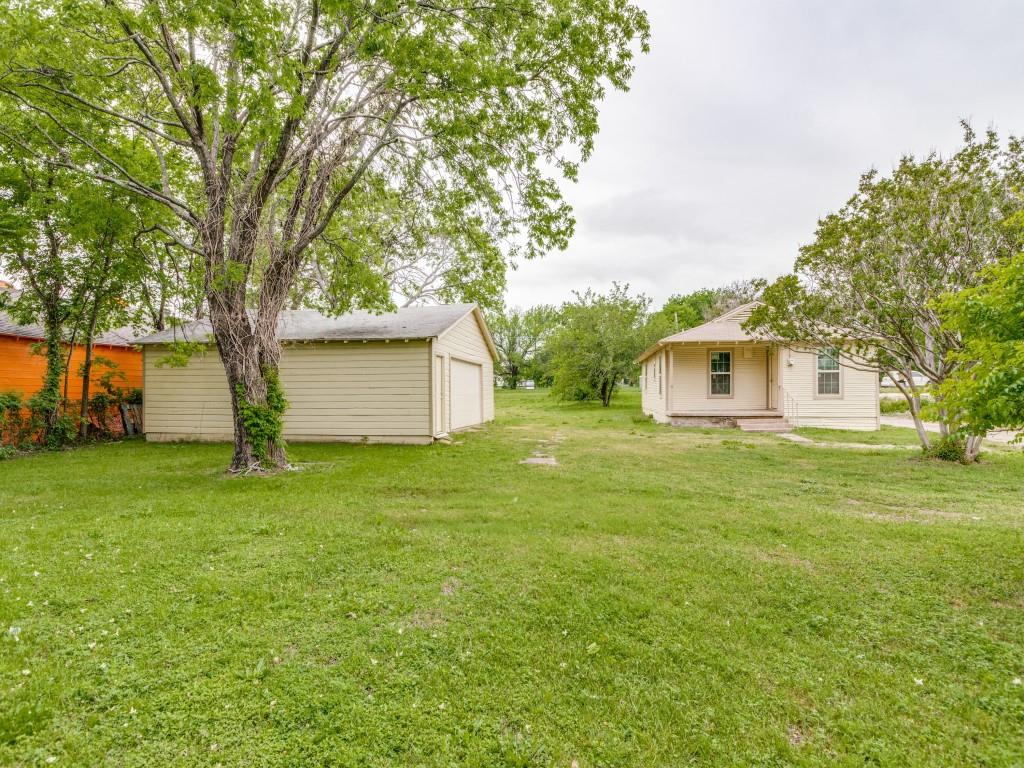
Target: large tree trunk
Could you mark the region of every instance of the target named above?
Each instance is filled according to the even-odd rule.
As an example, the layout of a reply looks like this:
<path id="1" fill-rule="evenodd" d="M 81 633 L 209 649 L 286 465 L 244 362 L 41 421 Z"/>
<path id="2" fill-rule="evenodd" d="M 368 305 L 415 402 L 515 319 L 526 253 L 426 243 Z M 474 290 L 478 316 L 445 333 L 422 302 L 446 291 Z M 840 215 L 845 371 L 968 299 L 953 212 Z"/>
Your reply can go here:
<path id="1" fill-rule="evenodd" d="M 229 471 L 239 473 L 286 468 L 288 464 L 283 441 L 279 429 L 283 413 L 274 410 L 274 389 L 278 386 L 279 344 L 275 333 L 268 338 L 258 333 L 243 306 L 235 311 L 211 310 L 211 319 L 220 356 L 226 373 L 231 400 L 234 429 L 234 450 Z M 275 418 L 278 422 L 277 435 L 273 434 Z M 210 301 L 212 307 L 220 302 Z"/>
<path id="2" fill-rule="evenodd" d="M 983 436 L 977 435 L 972 435 L 967 438 L 965 449 L 965 461 L 972 462 L 977 461 L 982 446 Z"/>
<path id="3" fill-rule="evenodd" d="M 54 429 L 60 416 L 61 396 L 61 378 L 64 368 L 61 347 L 61 325 L 56 312 L 47 307 L 43 313 L 46 350 L 46 368 L 41 389 L 33 398 L 39 405 L 43 415 L 42 434 L 39 436 L 44 443 L 49 444 Z"/>
<path id="4" fill-rule="evenodd" d="M 84 359 L 82 369 L 82 382 L 80 412 L 80 439 L 85 440 L 88 436 L 88 430 L 90 422 L 89 415 L 90 385 L 94 348 L 93 344 L 101 300 L 98 296 L 93 304 L 84 342 Z"/>

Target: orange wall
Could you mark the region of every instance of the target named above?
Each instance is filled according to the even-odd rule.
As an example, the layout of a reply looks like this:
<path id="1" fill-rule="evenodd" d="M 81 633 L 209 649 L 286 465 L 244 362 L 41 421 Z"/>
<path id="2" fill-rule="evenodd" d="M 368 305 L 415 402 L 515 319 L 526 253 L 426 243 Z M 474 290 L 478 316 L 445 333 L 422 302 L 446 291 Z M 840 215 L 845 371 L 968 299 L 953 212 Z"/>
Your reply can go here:
<path id="1" fill-rule="evenodd" d="M 32 354 L 32 347 L 37 341 L 15 337 L 0 336 L 0 392 L 16 391 L 27 397 L 40 390 L 46 366 L 45 347 L 41 347 L 42 354 Z M 103 357 L 114 361 L 126 378 L 116 380 L 115 384 L 120 388 L 131 389 L 142 387 L 142 353 L 135 348 L 111 347 L 96 345 L 93 352 L 94 358 Z M 81 400 L 81 380 L 77 375 L 79 367 L 84 360 L 84 348 L 76 344 L 69 367 L 68 397 L 72 400 Z M 110 369 L 105 366 L 94 365 L 90 393 L 95 395 L 99 390 L 99 378 Z M 66 347 L 62 353 L 66 358 L 67 352 Z"/>

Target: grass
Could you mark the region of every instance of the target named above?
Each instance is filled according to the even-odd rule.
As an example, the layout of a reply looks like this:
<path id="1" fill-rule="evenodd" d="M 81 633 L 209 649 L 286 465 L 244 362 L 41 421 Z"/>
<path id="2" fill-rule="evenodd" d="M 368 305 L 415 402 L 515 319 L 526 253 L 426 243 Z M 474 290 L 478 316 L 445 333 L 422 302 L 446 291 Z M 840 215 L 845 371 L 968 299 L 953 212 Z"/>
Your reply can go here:
<path id="1" fill-rule="evenodd" d="M 920 446 L 920 441 L 915 430 L 911 428 L 882 425 L 879 430 L 870 432 L 836 429 L 805 427 L 794 429 L 796 434 L 816 441 L 838 443 L 856 443 L 874 445 L 893 445 Z M 933 432 L 928 432 L 931 438 L 938 439 L 940 434 Z"/>
<path id="2" fill-rule="evenodd" d="M 497 422 L 447 447 L 294 445 L 302 471 L 269 478 L 226 478 L 227 446 L 126 443 L 20 458 L 0 468 L 0 765 L 208 766 L 653 766 L 704 765 L 890 766 L 1021 765 L 1024 757 L 1024 566 L 1023 455 L 1005 452 L 969 468 L 901 454 L 807 447 L 733 431 L 671 429 L 640 419 L 634 392 L 608 408 L 558 404 L 540 392 L 500 393 Z M 558 467 L 519 465 L 535 449 L 556 455 Z"/>

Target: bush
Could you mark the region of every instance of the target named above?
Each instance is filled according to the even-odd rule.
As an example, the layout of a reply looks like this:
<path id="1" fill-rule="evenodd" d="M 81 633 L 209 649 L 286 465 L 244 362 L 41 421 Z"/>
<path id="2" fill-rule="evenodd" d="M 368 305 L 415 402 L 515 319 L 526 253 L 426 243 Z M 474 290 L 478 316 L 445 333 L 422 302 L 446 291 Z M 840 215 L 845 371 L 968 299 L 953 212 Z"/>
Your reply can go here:
<path id="1" fill-rule="evenodd" d="M 4 445 L 0 444 L 0 461 L 6 460 L 12 458 L 16 453 L 16 447 L 9 445 Z"/>
<path id="2" fill-rule="evenodd" d="M 19 392 L 1 392 L 0 397 L 0 444 L 6 442 L 15 445 L 27 440 L 28 425 L 25 417 L 23 397 Z"/>
<path id="3" fill-rule="evenodd" d="M 930 457 L 945 461 L 954 462 L 966 463 L 966 437 L 960 434 L 953 434 L 936 439 L 925 453 Z"/>
<path id="4" fill-rule="evenodd" d="M 898 399 L 888 398 L 880 400 L 880 412 L 883 414 L 889 414 L 908 413 L 910 409 L 909 404 L 903 396 Z"/>

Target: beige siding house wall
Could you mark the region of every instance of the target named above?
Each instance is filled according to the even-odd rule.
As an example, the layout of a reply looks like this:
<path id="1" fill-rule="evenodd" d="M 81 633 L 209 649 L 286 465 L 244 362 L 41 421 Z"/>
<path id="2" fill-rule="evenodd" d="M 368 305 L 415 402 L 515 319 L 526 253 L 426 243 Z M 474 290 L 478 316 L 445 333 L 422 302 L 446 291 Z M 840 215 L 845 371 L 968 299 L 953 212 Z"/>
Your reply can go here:
<path id="1" fill-rule="evenodd" d="M 479 309 L 466 305 L 460 313 L 456 307 L 401 310 L 397 315 L 431 316 L 431 310 L 447 309 L 451 322 L 433 320 L 433 327 L 444 327 L 429 338 L 283 340 L 280 368 L 281 381 L 289 405 L 284 418 L 284 438 L 289 441 L 315 441 L 427 443 L 449 431 L 451 412 L 469 414 L 470 423 L 459 424 L 461 428 L 493 419 L 493 345 Z M 220 441 L 232 440 L 232 419 L 228 386 L 223 367 L 215 348 L 193 356 L 184 368 L 160 365 L 170 352 L 159 334 L 144 342 L 144 417 L 149 441 L 199 440 Z M 452 359 L 479 367 L 480 385 L 471 403 L 460 402 L 447 379 Z M 332 333 L 331 319 L 324 317 L 317 335 Z M 415 332 L 414 323 L 398 324 L 398 335 Z M 341 334 L 345 333 L 345 319 L 340 317 Z"/>
<path id="2" fill-rule="evenodd" d="M 817 352 L 813 350 L 781 350 L 782 385 L 788 397 L 784 399 L 783 406 L 787 420 L 796 426 L 807 426 L 861 430 L 877 430 L 880 424 L 879 401 L 879 376 L 877 372 L 858 369 L 845 365 L 840 365 L 840 396 L 817 396 L 816 391 L 816 368 Z"/>
<path id="3" fill-rule="evenodd" d="M 755 305 L 749 303 L 705 324 L 663 339 L 640 356 L 643 411 L 662 424 L 739 424 L 749 429 L 758 421 L 778 430 L 796 426 L 830 427 L 861 430 L 879 429 L 878 372 L 852 368 L 839 358 L 839 391 L 821 395 L 818 384 L 819 351 L 812 348 L 790 350 L 765 339 L 754 337 L 742 327 Z M 712 354 L 718 359 L 718 390 L 712 391 Z"/>
<path id="4" fill-rule="evenodd" d="M 729 413 L 735 410 L 748 410 L 766 407 L 767 379 L 767 351 L 765 347 L 740 346 L 721 346 L 713 349 L 731 351 L 734 370 L 734 383 L 732 396 L 726 397 L 710 397 L 709 364 L 711 347 L 694 346 L 671 350 L 672 364 L 671 412 L 700 411 L 714 413 Z"/>
<path id="5" fill-rule="evenodd" d="M 666 352 L 659 352 L 646 360 L 642 365 L 641 380 L 642 402 L 644 412 L 652 416 L 658 421 L 664 421 L 667 411 L 667 386 L 666 375 L 668 368 Z"/>

